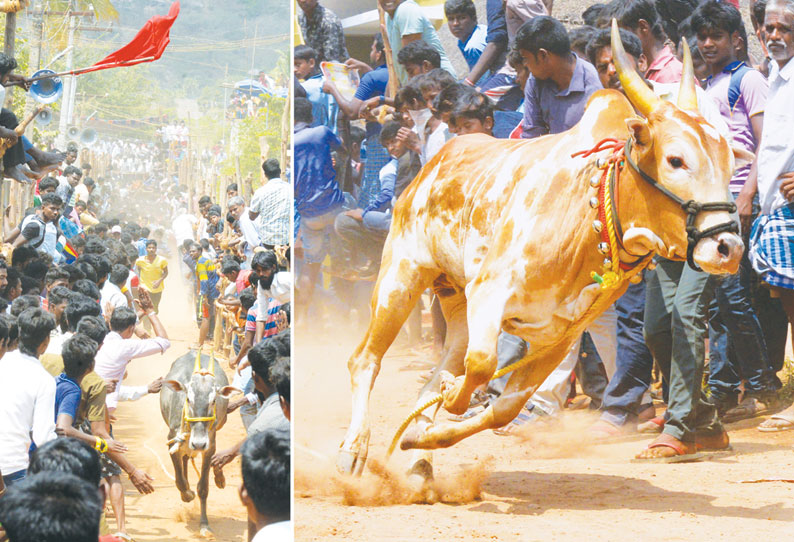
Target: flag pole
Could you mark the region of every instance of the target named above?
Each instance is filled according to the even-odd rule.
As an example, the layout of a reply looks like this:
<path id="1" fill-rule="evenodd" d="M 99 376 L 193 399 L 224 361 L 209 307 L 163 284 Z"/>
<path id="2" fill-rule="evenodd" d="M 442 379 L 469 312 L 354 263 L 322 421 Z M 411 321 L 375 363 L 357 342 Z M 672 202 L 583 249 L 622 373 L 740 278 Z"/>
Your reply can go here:
<path id="1" fill-rule="evenodd" d="M 156 57 L 152 56 L 139 59 L 110 63 L 102 65 L 95 65 L 74 70 L 51 74 L 42 75 L 28 80 L 28 82 L 34 82 L 40 80 L 54 78 L 69 75 L 78 75 L 90 71 L 96 71 L 116 67 L 128 66 L 150 61 L 156 60 Z"/>

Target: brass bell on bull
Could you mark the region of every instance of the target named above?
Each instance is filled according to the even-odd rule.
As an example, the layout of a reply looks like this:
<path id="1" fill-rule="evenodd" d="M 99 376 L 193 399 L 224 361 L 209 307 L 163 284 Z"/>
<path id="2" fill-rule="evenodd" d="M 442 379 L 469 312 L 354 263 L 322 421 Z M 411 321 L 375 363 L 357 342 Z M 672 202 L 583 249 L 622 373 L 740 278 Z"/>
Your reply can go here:
<path id="1" fill-rule="evenodd" d="M 601 181 L 599 176 L 593 176 L 590 180 L 589 182 L 590 186 L 595 188 L 599 186 Z"/>
<path id="2" fill-rule="evenodd" d="M 597 197 L 592 197 L 591 199 L 590 197 L 589 203 L 590 207 L 594 209 L 598 207 L 599 202 Z"/>
<path id="3" fill-rule="evenodd" d="M 610 249 L 609 244 L 605 242 L 600 242 L 597 247 L 599 252 L 603 255 L 607 255 L 609 253 Z"/>
<path id="4" fill-rule="evenodd" d="M 611 268 L 612 266 L 612 261 L 610 258 L 606 258 L 603 260 L 603 264 L 602 264 L 604 268 Z"/>
<path id="5" fill-rule="evenodd" d="M 603 226 L 602 222 L 599 220 L 594 220 L 592 224 L 593 230 L 597 233 L 601 233 Z"/>

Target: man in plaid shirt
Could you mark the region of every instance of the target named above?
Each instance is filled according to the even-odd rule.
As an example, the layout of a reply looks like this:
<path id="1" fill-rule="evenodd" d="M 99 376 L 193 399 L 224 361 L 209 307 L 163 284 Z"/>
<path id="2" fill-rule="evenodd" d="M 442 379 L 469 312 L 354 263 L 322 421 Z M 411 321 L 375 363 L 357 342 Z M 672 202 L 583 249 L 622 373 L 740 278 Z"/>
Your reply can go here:
<path id="1" fill-rule="evenodd" d="M 277 245 L 290 245 L 290 216 L 292 212 L 291 188 L 289 183 L 280 178 L 281 172 L 278 160 L 270 158 L 261 165 L 268 181 L 254 193 L 249 208 L 249 217 L 254 223 L 258 232 L 262 245 L 271 250 Z"/>

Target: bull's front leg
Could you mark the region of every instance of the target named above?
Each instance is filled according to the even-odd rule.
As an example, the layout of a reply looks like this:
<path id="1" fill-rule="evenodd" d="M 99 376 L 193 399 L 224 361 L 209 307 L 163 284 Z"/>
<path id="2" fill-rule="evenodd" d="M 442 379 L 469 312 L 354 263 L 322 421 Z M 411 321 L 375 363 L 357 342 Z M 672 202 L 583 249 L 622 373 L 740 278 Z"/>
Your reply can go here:
<path id="1" fill-rule="evenodd" d="M 448 371 L 441 372 L 441 392 L 443 396 L 443 408 L 452 414 L 463 414 L 468 408 L 472 394 L 477 388 L 490 380 L 497 367 L 497 340 L 501 329 L 505 295 L 499 296 L 498 288 L 491 287 L 480 287 L 474 291 L 468 301 L 467 309 L 468 331 L 468 345 L 464 361 L 465 375 L 456 377 Z"/>
<path id="2" fill-rule="evenodd" d="M 176 486 L 180 493 L 183 502 L 190 502 L 195 498 L 195 494 L 189 487 L 189 482 L 187 478 L 187 471 L 185 467 L 185 462 L 186 456 L 180 448 L 170 454 L 171 459 L 174 467 L 175 482 Z"/>
<path id="3" fill-rule="evenodd" d="M 211 459 L 215 452 L 214 444 L 202 453 L 202 461 L 200 474 L 200 478 L 197 484 L 197 491 L 200 502 L 200 526 L 199 534 L 203 537 L 212 537 L 213 535 L 209 527 L 207 513 L 207 500 L 209 489 L 209 474 L 211 463 Z"/>

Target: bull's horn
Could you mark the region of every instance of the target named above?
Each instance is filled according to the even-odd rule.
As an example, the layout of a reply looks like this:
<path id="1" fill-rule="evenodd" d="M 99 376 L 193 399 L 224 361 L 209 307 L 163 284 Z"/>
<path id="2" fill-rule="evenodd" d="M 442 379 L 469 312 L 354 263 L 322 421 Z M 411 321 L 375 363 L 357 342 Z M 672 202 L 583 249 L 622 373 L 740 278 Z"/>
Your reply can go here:
<path id="1" fill-rule="evenodd" d="M 613 61 L 622 86 L 629 100 L 643 116 L 648 117 L 651 111 L 659 104 L 660 100 L 631 66 L 627 54 L 624 49 L 620 36 L 617 21 L 613 18 L 612 22 L 611 37 L 611 45 Z"/>
<path id="2" fill-rule="evenodd" d="M 680 109 L 694 112 L 698 112 L 697 96 L 696 91 L 694 70 L 691 52 L 686 39 L 682 37 L 683 53 L 683 69 L 678 98 L 678 106 Z"/>

